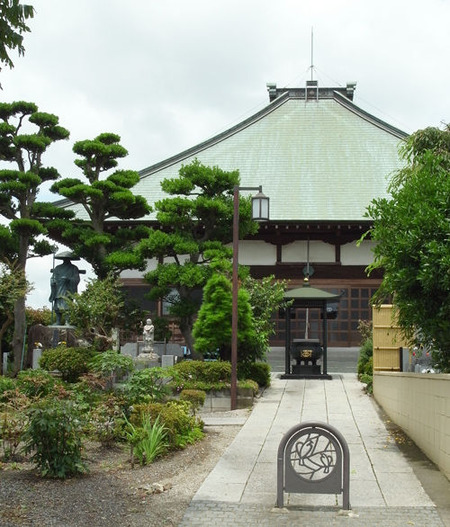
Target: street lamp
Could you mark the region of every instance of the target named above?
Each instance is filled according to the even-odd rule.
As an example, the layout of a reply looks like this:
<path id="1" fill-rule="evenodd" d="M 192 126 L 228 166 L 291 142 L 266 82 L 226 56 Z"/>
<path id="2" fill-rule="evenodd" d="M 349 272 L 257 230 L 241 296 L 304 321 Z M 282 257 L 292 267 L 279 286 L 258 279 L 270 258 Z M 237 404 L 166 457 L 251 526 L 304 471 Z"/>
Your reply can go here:
<path id="1" fill-rule="evenodd" d="M 238 337 L 238 261 L 239 239 L 239 190 L 257 190 L 258 192 L 252 199 L 252 219 L 260 222 L 269 220 L 269 198 L 262 193 L 262 187 L 244 187 L 234 186 L 233 205 L 234 203 L 233 228 L 233 258 L 232 281 L 232 330 L 231 353 L 231 410 L 236 409 L 237 403 L 237 359 Z"/>

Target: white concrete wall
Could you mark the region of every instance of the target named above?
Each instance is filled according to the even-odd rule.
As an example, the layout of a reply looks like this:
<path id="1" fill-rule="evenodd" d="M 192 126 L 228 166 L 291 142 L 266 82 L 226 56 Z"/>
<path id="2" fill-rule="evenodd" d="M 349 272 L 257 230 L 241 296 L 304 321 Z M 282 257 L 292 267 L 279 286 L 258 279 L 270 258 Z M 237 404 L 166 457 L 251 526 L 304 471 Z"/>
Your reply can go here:
<path id="1" fill-rule="evenodd" d="M 352 242 L 341 246 L 341 261 L 342 265 L 369 265 L 373 260 L 373 252 L 374 242 L 368 241 L 364 241 L 358 246 L 356 242 Z"/>
<path id="2" fill-rule="evenodd" d="M 373 377 L 374 397 L 393 422 L 400 426 L 427 456 L 450 480 L 450 374 L 427 374 L 376 372 Z"/>
<path id="3" fill-rule="evenodd" d="M 275 265 L 276 261 L 276 246 L 259 240 L 249 241 L 246 240 L 239 243 L 239 264 L 246 265 Z"/>
<path id="4" fill-rule="evenodd" d="M 309 246 L 309 259 L 310 263 L 318 262 L 323 263 L 335 263 L 335 250 L 334 245 L 319 241 L 310 241 Z M 282 262 L 306 262 L 308 254 L 308 245 L 307 241 L 296 241 L 282 247 Z"/>

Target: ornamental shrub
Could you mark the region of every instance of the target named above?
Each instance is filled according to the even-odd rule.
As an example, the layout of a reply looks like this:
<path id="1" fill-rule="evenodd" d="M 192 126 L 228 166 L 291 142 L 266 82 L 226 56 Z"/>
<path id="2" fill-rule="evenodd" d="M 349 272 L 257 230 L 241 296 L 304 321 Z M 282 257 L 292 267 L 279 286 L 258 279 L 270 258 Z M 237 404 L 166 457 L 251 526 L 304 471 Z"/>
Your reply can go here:
<path id="1" fill-rule="evenodd" d="M 32 401 L 28 396 L 16 389 L 5 391 L 5 398 L 0 404 L 0 441 L 2 448 L 2 459 L 7 460 L 15 459 L 16 457 L 26 429 L 27 429 L 29 420 L 28 411 Z"/>
<path id="2" fill-rule="evenodd" d="M 54 348 L 44 350 L 39 362 L 40 367 L 48 371 L 57 371 L 61 372 L 63 380 L 70 382 L 76 382 L 82 374 L 87 373 L 89 368 L 89 363 L 95 353 L 93 349 L 89 347 L 67 347 L 63 343 Z"/>
<path id="3" fill-rule="evenodd" d="M 47 371 L 40 369 L 30 369 L 19 372 L 17 376 L 17 386 L 20 391 L 30 397 L 44 397 L 50 394 L 54 389 L 56 382 L 55 378 Z"/>
<path id="4" fill-rule="evenodd" d="M 142 421 L 142 427 L 136 427 L 127 420 L 127 428 L 126 433 L 127 441 L 131 444 L 132 452 L 132 467 L 134 464 L 134 456 L 137 457 L 141 465 L 149 464 L 156 458 L 166 452 L 168 446 L 167 439 L 167 433 L 164 425 L 160 423 L 159 415 L 154 421 L 149 415 L 144 415 Z"/>
<path id="5" fill-rule="evenodd" d="M 122 377 L 130 373 L 134 370 L 134 364 L 133 360 L 130 356 L 122 354 L 112 350 L 107 350 L 107 351 L 96 353 L 90 361 L 88 366 L 90 371 L 95 373 L 99 373 L 111 381 L 115 377 Z"/>
<path id="6" fill-rule="evenodd" d="M 155 367 L 156 368 L 148 368 L 134 372 L 126 384 L 125 389 L 125 393 L 126 395 L 132 403 L 139 403 L 153 401 L 161 401 L 169 395 L 171 391 L 168 385 L 168 381 L 170 380 L 167 369 Z"/>
<path id="7" fill-rule="evenodd" d="M 191 414 L 191 406 L 189 402 L 172 400 L 165 404 L 159 403 L 148 403 L 135 406 L 130 418 L 130 422 L 135 426 L 142 427 L 143 420 L 145 416 L 149 415 L 153 422 L 159 416 L 160 421 L 167 431 L 167 437 L 170 449 L 183 448 L 188 444 L 190 444 L 203 437 L 203 422 Z"/>
<path id="8" fill-rule="evenodd" d="M 10 377 L 0 376 L 0 403 L 5 402 L 9 399 L 8 393 L 12 390 L 14 390 L 16 386 L 16 381 Z"/>
<path id="9" fill-rule="evenodd" d="M 177 383 L 182 382 L 182 383 L 199 381 L 212 384 L 221 383 L 229 384 L 231 379 L 231 366 L 230 362 L 224 361 L 215 361 L 211 362 L 199 361 L 181 361 L 174 365 L 170 370 L 174 375 L 174 379 Z"/>
<path id="10" fill-rule="evenodd" d="M 86 472 L 86 468 L 82 461 L 81 455 L 82 447 L 81 437 L 82 427 L 77 410 L 72 402 L 55 398 L 48 398 L 39 402 L 30 412 L 30 422 L 27 430 L 24 435 L 25 445 L 24 449 L 25 453 L 33 453 L 31 458 L 43 476 L 63 478 Z"/>
<path id="11" fill-rule="evenodd" d="M 180 401 L 188 401 L 191 405 L 194 414 L 204 405 L 206 397 L 206 392 L 202 390 L 190 389 L 183 389 L 180 394 Z"/>
<path id="12" fill-rule="evenodd" d="M 243 380 L 248 379 L 255 381 L 261 388 L 269 387 L 271 382 L 271 369 L 269 364 L 265 362 L 253 362 L 249 363 L 238 363 L 238 378 Z"/>
<path id="13" fill-rule="evenodd" d="M 125 426 L 126 422 L 122 399 L 111 394 L 106 397 L 90 412 L 87 427 L 88 431 L 91 438 L 99 442 L 106 447 L 110 447 L 116 442 L 124 439 L 125 435 Z"/>

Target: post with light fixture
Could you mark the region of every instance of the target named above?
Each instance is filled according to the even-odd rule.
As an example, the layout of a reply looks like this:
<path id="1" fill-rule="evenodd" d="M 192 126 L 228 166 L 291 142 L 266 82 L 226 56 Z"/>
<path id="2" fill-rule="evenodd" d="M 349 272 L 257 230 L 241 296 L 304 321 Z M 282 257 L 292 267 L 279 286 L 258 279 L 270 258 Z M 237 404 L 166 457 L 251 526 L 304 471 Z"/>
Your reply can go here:
<path id="1" fill-rule="evenodd" d="M 262 193 L 262 187 L 244 187 L 234 186 L 233 205 L 234 205 L 233 220 L 233 256 L 232 279 L 232 331 L 231 354 L 231 411 L 237 408 L 237 360 L 238 338 L 238 262 L 239 240 L 239 190 L 258 190 L 258 193 L 252 197 L 252 220 L 260 222 L 269 221 L 269 198 Z"/>

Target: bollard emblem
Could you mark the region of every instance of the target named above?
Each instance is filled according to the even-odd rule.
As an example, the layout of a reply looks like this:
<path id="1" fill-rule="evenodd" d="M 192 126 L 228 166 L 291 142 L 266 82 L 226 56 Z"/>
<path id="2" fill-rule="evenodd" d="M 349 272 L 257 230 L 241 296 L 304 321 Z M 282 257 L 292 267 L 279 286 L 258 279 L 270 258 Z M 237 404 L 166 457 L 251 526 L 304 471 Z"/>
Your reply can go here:
<path id="1" fill-rule="evenodd" d="M 346 441 L 337 429 L 325 423 L 315 422 L 307 422 L 295 426 L 286 433 L 281 441 L 278 449 L 277 468 L 277 507 L 284 508 L 284 492 L 290 493 L 343 494 L 343 509 L 350 510 L 349 493 L 349 450 Z"/>

